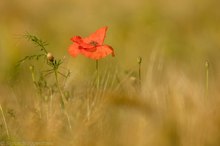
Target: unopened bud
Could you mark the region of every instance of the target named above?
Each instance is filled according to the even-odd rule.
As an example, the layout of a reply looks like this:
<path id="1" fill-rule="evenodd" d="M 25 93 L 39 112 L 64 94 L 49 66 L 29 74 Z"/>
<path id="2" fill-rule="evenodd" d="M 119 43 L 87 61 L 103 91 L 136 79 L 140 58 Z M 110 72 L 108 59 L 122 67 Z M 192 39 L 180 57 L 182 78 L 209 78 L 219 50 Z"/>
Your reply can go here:
<path id="1" fill-rule="evenodd" d="M 52 53 L 47 53 L 47 59 L 52 62 L 54 61 L 54 57 L 53 57 Z"/>
<path id="2" fill-rule="evenodd" d="M 210 61 L 206 60 L 205 65 L 206 68 L 209 68 L 209 62 Z"/>
<path id="3" fill-rule="evenodd" d="M 137 61 L 140 65 L 142 61 L 142 59 L 143 58 L 139 57 L 138 56 Z"/>
<path id="4" fill-rule="evenodd" d="M 29 68 L 32 72 L 34 70 L 34 66 L 30 65 L 32 66 L 29 66 Z"/>

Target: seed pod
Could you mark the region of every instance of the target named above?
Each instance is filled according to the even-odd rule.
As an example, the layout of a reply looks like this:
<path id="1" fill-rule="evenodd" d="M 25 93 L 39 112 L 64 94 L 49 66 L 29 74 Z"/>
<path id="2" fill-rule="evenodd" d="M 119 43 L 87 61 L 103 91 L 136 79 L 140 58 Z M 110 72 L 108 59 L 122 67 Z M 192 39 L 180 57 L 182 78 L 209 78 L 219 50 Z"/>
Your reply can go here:
<path id="1" fill-rule="evenodd" d="M 47 53 L 47 59 L 52 62 L 54 61 L 54 57 L 53 57 L 52 53 L 48 52 L 50 53 Z"/>

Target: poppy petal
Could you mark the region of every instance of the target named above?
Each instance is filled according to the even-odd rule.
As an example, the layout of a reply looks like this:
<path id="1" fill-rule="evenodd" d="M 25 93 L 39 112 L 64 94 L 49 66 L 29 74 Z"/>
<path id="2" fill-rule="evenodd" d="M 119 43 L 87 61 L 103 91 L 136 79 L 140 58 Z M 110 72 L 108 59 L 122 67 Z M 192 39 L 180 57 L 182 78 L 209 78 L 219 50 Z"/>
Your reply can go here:
<path id="1" fill-rule="evenodd" d="M 92 52 L 89 52 L 84 49 L 81 50 L 81 53 L 85 56 L 89 58 L 97 60 L 105 57 L 108 55 L 112 54 L 112 56 L 114 56 L 114 52 L 112 47 L 107 45 L 104 45 L 96 47 L 96 51 Z"/>
<path id="2" fill-rule="evenodd" d="M 69 48 L 68 51 L 71 56 L 76 57 L 80 52 L 79 45 L 77 43 L 73 43 Z"/>
<path id="3" fill-rule="evenodd" d="M 79 36 L 75 36 L 71 38 L 72 41 L 79 44 L 83 42 L 81 37 Z"/>
<path id="4" fill-rule="evenodd" d="M 84 48 L 91 48 L 95 47 L 91 45 L 84 42 L 84 40 L 79 36 L 75 36 L 70 39 L 75 43 L 76 43 L 80 46 Z"/>
<path id="5" fill-rule="evenodd" d="M 106 34 L 106 32 L 108 28 L 107 26 L 105 27 L 103 27 L 99 29 L 88 37 L 84 38 L 83 37 L 83 41 L 87 43 L 88 44 L 92 43 L 90 42 L 95 42 L 99 44 L 97 45 L 102 45 L 104 41 Z"/>

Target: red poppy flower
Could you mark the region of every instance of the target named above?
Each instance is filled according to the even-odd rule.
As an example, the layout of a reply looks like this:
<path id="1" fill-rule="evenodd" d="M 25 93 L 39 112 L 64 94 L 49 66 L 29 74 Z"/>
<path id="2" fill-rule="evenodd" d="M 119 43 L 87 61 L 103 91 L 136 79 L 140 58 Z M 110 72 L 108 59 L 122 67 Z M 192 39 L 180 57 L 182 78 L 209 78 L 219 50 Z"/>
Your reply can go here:
<path id="1" fill-rule="evenodd" d="M 70 46 L 68 51 L 71 56 L 75 57 L 79 54 L 82 54 L 87 57 L 93 59 L 97 60 L 105 57 L 108 55 L 112 54 L 113 57 L 114 55 L 114 51 L 112 47 L 108 45 L 104 45 L 103 43 L 106 35 L 107 27 L 104 27 L 99 29 L 94 33 L 89 36 L 90 37 L 83 38 L 79 36 L 75 36 L 72 38 L 71 39 L 74 43 Z"/>

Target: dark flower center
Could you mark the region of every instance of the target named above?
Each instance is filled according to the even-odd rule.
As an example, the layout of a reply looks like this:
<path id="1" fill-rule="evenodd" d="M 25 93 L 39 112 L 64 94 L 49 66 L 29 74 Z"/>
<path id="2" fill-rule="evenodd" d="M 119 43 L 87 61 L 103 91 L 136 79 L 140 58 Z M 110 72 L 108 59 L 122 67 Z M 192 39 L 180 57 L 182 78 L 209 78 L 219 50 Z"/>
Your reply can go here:
<path id="1" fill-rule="evenodd" d="M 91 41 L 89 44 L 95 47 L 98 46 L 98 42 L 94 41 Z"/>

